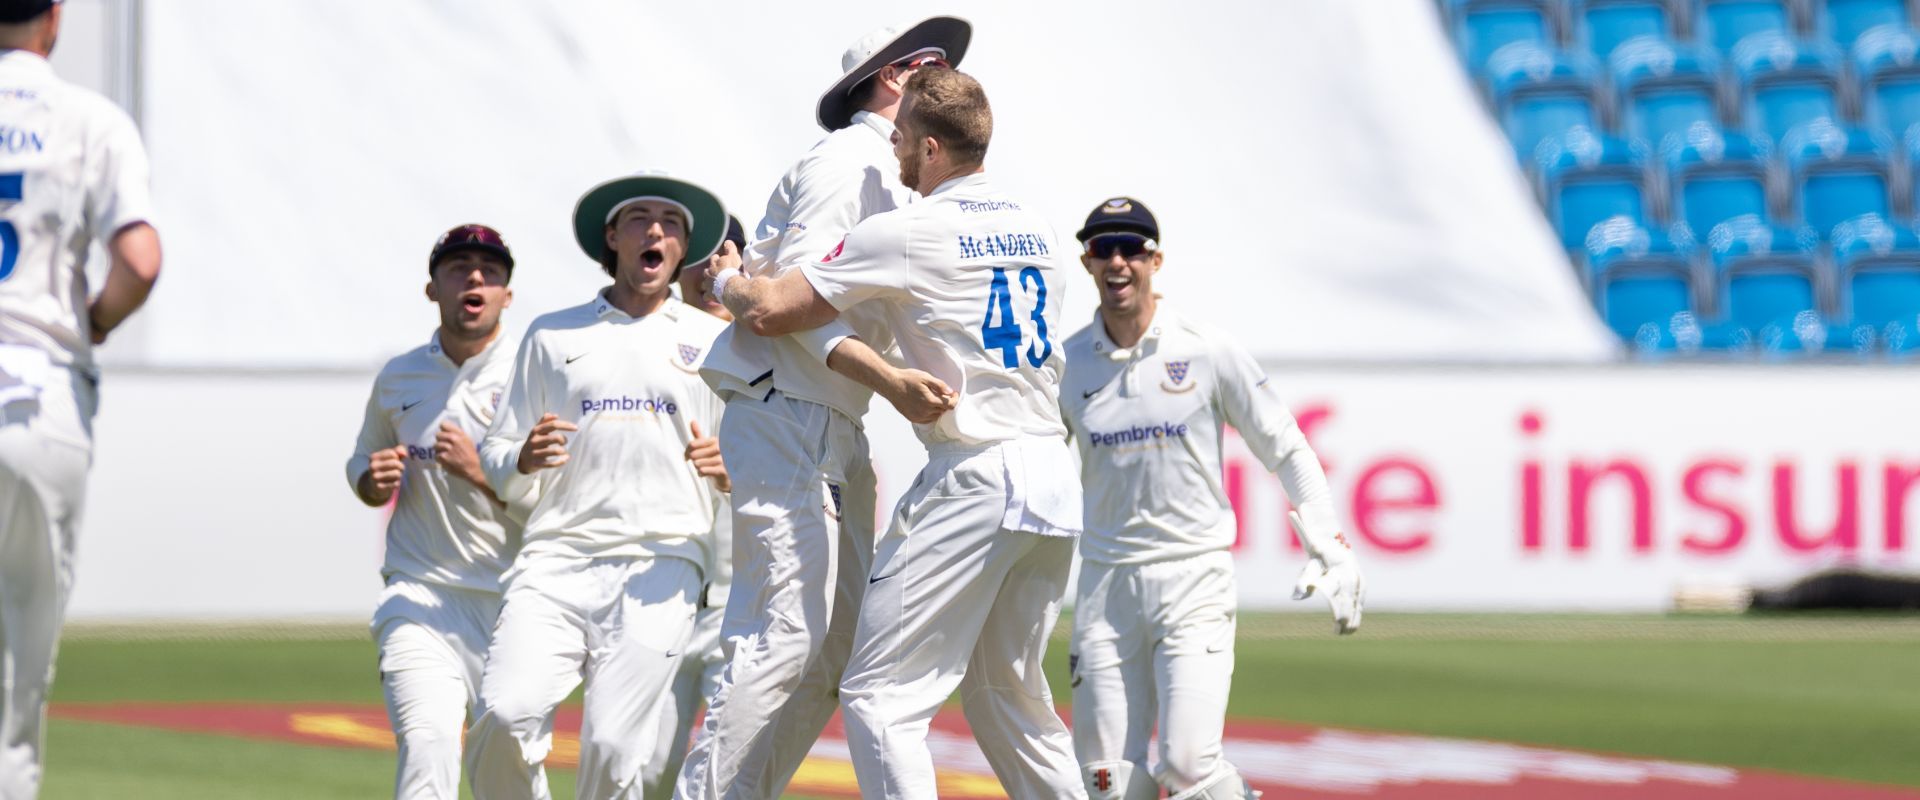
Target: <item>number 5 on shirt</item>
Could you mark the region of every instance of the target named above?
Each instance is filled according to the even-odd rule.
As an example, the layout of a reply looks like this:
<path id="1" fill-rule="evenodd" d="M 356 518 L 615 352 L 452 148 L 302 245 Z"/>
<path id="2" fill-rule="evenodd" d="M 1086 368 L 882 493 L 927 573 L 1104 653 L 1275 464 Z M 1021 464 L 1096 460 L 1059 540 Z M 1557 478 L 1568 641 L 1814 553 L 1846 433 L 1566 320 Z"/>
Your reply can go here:
<path id="1" fill-rule="evenodd" d="M 10 220 L 0 220 L 0 281 L 4 281 L 10 277 L 14 271 L 19 253 L 19 237 L 17 229 Z M 24 173 L 0 173 L 0 201 L 9 202 L 17 202 L 23 200 Z"/>
<path id="2" fill-rule="evenodd" d="M 1004 268 L 994 267 L 986 311 L 981 331 L 984 348 L 1001 350 L 1005 368 L 1018 368 L 1024 336 L 1022 328 L 1015 322 L 1010 283 Z M 1053 348 L 1044 318 L 1047 290 L 1042 272 L 1037 267 L 1029 266 L 1019 272 L 1021 288 L 1036 297 L 1030 319 L 1035 325 L 1034 336 L 1040 349 L 1028 346 L 1025 355 L 1029 364 L 1037 368 L 1049 358 Z"/>

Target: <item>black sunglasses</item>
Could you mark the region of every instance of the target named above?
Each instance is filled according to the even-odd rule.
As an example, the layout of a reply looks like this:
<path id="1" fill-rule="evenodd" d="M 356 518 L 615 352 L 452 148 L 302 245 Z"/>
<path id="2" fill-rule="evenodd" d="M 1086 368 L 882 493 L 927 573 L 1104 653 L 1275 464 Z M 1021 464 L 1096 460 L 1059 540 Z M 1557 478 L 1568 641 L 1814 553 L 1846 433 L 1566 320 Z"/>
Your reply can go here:
<path id="1" fill-rule="evenodd" d="M 1098 234 L 1086 241 L 1086 254 L 1097 259 L 1109 259 L 1116 252 L 1129 259 L 1156 250 L 1155 244 L 1152 240 L 1142 235 L 1131 233 Z"/>

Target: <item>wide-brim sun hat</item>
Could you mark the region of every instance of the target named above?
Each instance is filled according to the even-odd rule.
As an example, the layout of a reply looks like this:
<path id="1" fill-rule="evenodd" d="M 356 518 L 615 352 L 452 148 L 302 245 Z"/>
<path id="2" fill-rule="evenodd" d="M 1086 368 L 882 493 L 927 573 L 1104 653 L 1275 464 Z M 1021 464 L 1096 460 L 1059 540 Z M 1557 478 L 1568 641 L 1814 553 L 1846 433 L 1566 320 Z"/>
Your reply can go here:
<path id="1" fill-rule="evenodd" d="M 891 26 L 868 33 L 854 42 L 842 57 L 843 75 L 820 98 L 817 109 L 817 121 L 824 128 L 831 131 L 847 127 L 856 111 L 850 92 L 859 84 L 886 66 L 923 51 L 938 51 L 949 64 L 957 68 L 966 52 L 971 39 L 971 25 L 966 20 L 949 16 L 935 16 L 903 29 Z"/>
<path id="2" fill-rule="evenodd" d="M 576 242 L 587 255 L 597 262 L 602 261 L 606 250 L 606 226 L 620 209 L 637 200 L 656 198 L 679 204 L 687 215 L 687 245 L 682 264 L 693 264 L 708 258 L 718 251 L 728 229 L 728 214 L 717 195 L 692 182 L 660 174 L 636 174 L 606 181 L 586 191 L 577 202 L 573 217 Z"/>

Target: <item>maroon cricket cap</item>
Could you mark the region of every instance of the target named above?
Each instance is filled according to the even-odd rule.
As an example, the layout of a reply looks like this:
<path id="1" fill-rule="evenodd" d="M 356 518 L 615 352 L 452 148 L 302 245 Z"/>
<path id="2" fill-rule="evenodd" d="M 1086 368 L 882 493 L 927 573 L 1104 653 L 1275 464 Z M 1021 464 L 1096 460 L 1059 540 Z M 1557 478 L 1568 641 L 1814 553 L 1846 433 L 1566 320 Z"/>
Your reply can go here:
<path id="1" fill-rule="evenodd" d="M 430 274 L 441 259 L 453 253 L 468 250 L 478 250 L 492 253 L 503 259 L 510 271 L 514 264 L 514 260 L 508 247 L 499 232 L 488 226 L 477 224 L 464 224 L 451 229 L 445 233 L 436 241 L 429 259 L 429 270 Z"/>

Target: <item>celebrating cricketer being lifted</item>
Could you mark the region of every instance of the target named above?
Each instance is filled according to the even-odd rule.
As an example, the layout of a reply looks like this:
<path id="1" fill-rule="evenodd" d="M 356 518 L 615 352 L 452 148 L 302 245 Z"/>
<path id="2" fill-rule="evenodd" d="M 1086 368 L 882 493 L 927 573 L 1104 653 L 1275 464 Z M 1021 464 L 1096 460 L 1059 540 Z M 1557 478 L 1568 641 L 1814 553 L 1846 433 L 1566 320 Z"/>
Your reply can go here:
<path id="1" fill-rule="evenodd" d="M 957 688 L 975 738 L 1009 795 L 1018 798 L 1086 797 L 1067 729 L 1057 715 L 1040 662 L 1062 598 L 1082 514 L 1080 491 L 1057 400 L 1064 357 L 1057 337 L 1063 274 L 1054 232 L 1047 220 L 998 190 L 983 168 L 993 126 L 985 91 L 971 76 L 948 69 L 920 70 L 906 81 L 893 139 L 902 183 L 924 195 L 920 201 L 861 221 L 825 259 L 777 276 L 744 276 L 726 256 L 714 260 L 715 293 L 741 321 L 770 336 L 815 328 L 851 313 L 873 309 L 896 338 L 904 361 L 958 393 L 932 392 L 907 413 L 926 447 L 929 461 L 899 503 L 877 548 L 841 692 L 849 750 L 865 797 L 935 798 L 934 762 L 926 739 L 934 713 Z"/>
<path id="2" fill-rule="evenodd" d="M 683 263 L 708 257 L 722 240 L 728 215 L 716 197 L 694 184 L 654 174 L 610 180 L 588 191 L 574 208 L 574 239 L 614 282 L 582 305 L 544 315 L 533 322 L 519 347 L 510 384 L 479 451 L 487 480 L 503 502 L 527 508 L 521 550 L 502 580 L 504 598 L 481 685 L 483 712 L 471 731 L 469 774 L 474 793 L 480 799 L 548 797 L 542 764 L 551 750 L 554 708 L 585 678 L 578 796 L 587 799 L 639 795 L 645 764 L 657 758 L 662 714 L 670 713 L 669 689 L 692 637 L 697 609 L 714 556 L 713 533 L 728 479 L 711 434 L 721 428 L 722 405 L 697 374 L 701 355 L 725 323 L 670 298 L 669 288 Z"/>
<path id="3" fill-rule="evenodd" d="M 46 705 L 54 673 L 53 662 L 74 577 L 75 546 L 91 461 L 99 375 L 93 351 L 144 303 L 162 268 L 159 238 L 151 220 L 147 156 L 133 120 L 110 100 L 57 78 L 47 60 L 60 30 L 62 7 L 52 0 L 0 0 L 0 126 L 20 137 L 21 145 L 0 151 L 0 347 L 0 799 L 29 800 L 39 793 Z M 102 246 L 111 261 L 104 281 L 91 300 L 87 268 L 89 248 Z"/>
<path id="4" fill-rule="evenodd" d="M 874 546 L 875 478 L 861 421 L 875 388 L 911 419 L 930 419 L 946 407 L 913 409 L 913 398 L 942 396 L 945 386 L 919 371 L 893 369 L 877 353 L 890 348 L 890 330 L 873 309 L 854 309 L 816 329 L 774 332 L 754 319 L 740 320 L 720 334 L 702 372 L 727 403 L 729 421 L 719 440 L 734 482 L 732 497 L 737 563 L 724 635 L 735 646 L 701 735 L 684 768 L 677 795 L 688 800 L 778 797 L 839 704 L 836 694 L 850 650 Z M 971 27 L 960 19 L 936 17 L 902 29 L 886 28 L 859 38 L 842 58 L 843 75 L 820 98 L 816 119 L 830 133 L 787 172 L 771 194 L 744 269 L 768 278 L 790 275 L 828 255 L 857 222 L 904 205 L 914 187 L 902 185 L 890 145 L 904 85 L 912 75 L 960 62 L 971 38 Z"/>
<path id="5" fill-rule="evenodd" d="M 440 237 L 429 254 L 426 297 L 438 307 L 440 324 L 429 342 L 389 361 L 377 375 L 345 476 L 357 497 L 371 507 L 395 503 L 387 528 L 382 576 L 385 584 L 370 627 L 379 647 L 380 675 L 398 750 L 396 798 L 453 798 L 459 796 L 460 749 L 470 707 L 478 708 L 483 665 L 500 605 L 500 579 L 520 542 L 521 526 L 488 486 L 474 442 L 488 430 L 511 371 L 515 341 L 501 334 L 501 314 L 511 301 L 512 254 L 498 232 L 485 225 L 455 226 Z"/>

